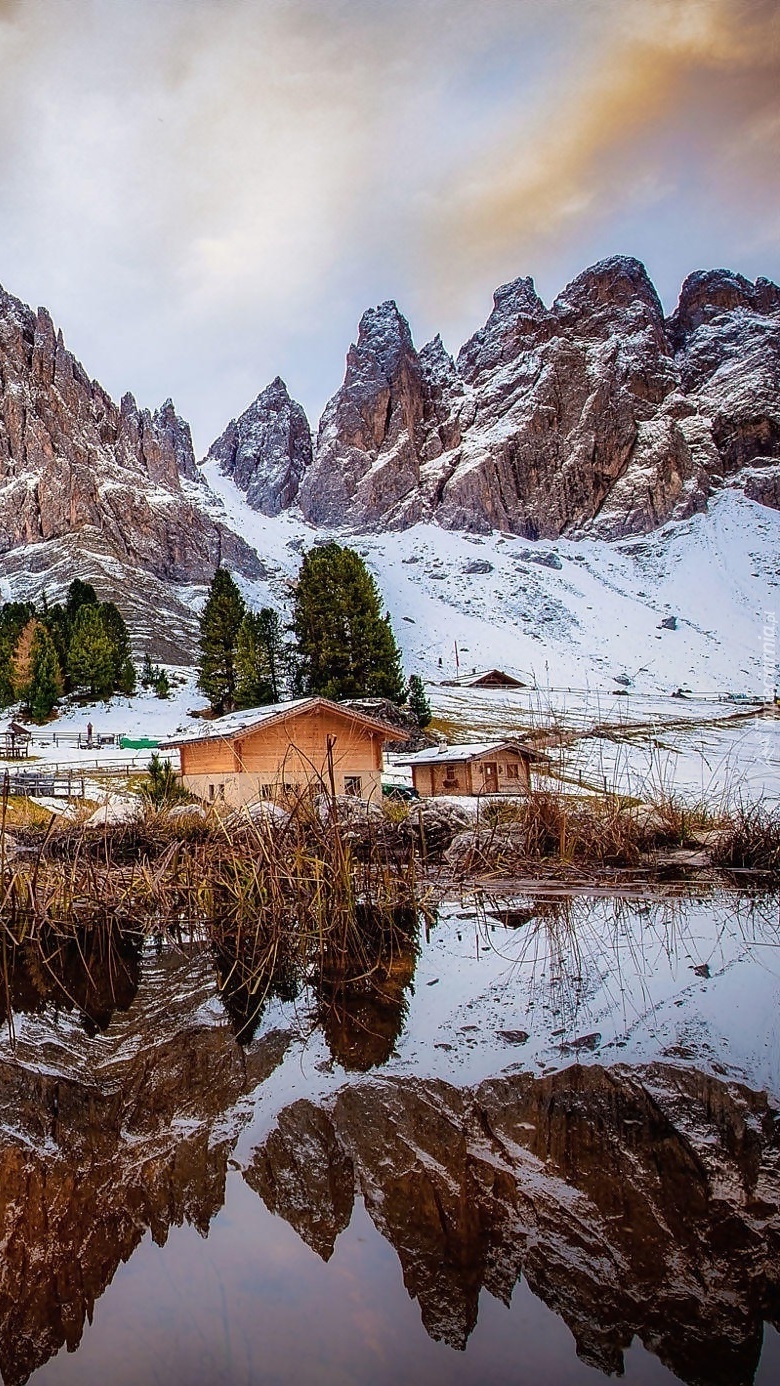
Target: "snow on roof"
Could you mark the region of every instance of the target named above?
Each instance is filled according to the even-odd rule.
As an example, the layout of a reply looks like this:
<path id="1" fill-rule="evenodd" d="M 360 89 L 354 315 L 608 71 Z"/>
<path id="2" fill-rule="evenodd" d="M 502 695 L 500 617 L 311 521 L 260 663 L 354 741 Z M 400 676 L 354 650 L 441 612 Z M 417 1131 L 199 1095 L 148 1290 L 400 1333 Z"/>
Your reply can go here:
<path id="1" fill-rule="evenodd" d="M 195 743 L 216 740 L 229 740 L 277 720 L 283 720 L 291 714 L 321 706 L 340 712 L 345 717 L 387 734 L 387 739 L 397 741 L 408 739 L 407 733 L 378 719 L 370 717 L 332 700 L 315 696 L 310 696 L 223 715 L 186 732 L 160 743 L 162 749 Z"/>
<path id="2" fill-rule="evenodd" d="M 452 679 L 442 680 L 442 686 L 467 686 L 478 685 L 484 682 L 494 681 L 508 687 L 524 687 L 533 686 L 535 681 L 532 675 L 524 674 L 520 677 L 516 674 L 511 674 L 504 670 L 496 668 L 473 670 L 468 674 L 460 675 Z"/>
<path id="3" fill-rule="evenodd" d="M 487 754 L 507 750 L 514 751 L 530 759 L 544 759 L 537 752 L 517 741 L 491 742 L 467 743 L 427 748 L 409 757 L 402 763 L 412 765 L 461 762 L 479 758 Z"/>

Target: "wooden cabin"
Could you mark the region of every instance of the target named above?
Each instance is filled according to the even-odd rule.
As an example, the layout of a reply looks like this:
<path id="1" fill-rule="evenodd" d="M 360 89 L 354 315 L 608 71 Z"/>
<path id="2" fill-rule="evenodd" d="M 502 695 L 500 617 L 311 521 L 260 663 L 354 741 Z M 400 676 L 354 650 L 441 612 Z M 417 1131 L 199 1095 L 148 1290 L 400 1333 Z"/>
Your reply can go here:
<path id="1" fill-rule="evenodd" d="M 5 760 L 20 760 L 29 758 L 29 750 L 32 734 L 28 729 L 18 722 L 12 721 L 0 732 L 0 753 Z"/>
<path id="2" fill-rule="evenodd" d="M 423 797 L 450 795 L 515 795 L 530 792 L 530 765 L 546 758 L 518 741 L 441 746 L 425 749 L 405 762 L 412 767 L 413 787 Z"/>
<path id="3" fill-rule="evenodd" d="M 497 688 L 503 689 L 524 688 L 534 681 L 530 679 L 526 682 L 502 670 L 494 669 L 483 671 L 474 670 L 469 674 L 460 676 L 454 679 L 442 681 L 442 686 L 484 688 L 490 689 Z"/>
<path id="4" fill-rule="evenodd" d="M 206 802 L 223 801 L 235 807 L 262 799 L 277 799 L 309 787 L 330 789 L 330 755 L 336 794 L 380 801 L 383 742 L 409 739 L 400 729 L 324 698 L 309 697 L 230 714 L 207 722 L 187 734 L 161 743 L 161 749 L 179 749 L 181 779 L 186 788 Z"/>

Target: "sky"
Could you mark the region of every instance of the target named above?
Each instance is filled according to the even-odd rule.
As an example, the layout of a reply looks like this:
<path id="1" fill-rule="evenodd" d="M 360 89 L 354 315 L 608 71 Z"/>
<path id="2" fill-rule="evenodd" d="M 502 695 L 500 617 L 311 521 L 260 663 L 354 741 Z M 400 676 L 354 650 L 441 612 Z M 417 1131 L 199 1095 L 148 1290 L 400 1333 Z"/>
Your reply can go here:
<path id="1" fill-rule="evenodd" d="M 529 274 L 548 303 L 581 269 L 612 253 L 642 258 L 670 312 L 687 272 L 717 265 L 780 279 L 780 0 L 0 0 L 0 282 L 10 293 L 51 310 L 71 349 L 116 398 L 129 389 L 150 408 L 170 396 L 193 426 L 198 455 L 277 373 L 306 408 L 313 425 L 343 376 L 344 358 L 364 308 L 393 297 L 408 318 L 418 347 L 438 331 L 453 353 L 487 317 L 496 285 Z"/>

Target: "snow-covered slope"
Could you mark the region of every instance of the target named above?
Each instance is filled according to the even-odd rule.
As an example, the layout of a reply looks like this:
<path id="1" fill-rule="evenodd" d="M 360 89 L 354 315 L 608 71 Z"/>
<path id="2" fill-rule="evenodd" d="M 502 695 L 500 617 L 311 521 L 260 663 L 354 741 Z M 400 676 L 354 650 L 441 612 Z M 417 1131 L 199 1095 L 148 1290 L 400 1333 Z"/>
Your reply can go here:
<path id="1" fill-rule="evenodd" d="M 615 676 L 628 677 L 637 691 L 670 693 L 682 685 L 699 692 L 765 694 L 764 626 L 771 626 L 780 580 L 780 513 L 755 503 L 736 490 L 724 490 L 712 500 L 710 511 L 625 543 L 560 539 L 554 544 L 533 544 L 501 533 L 471 537 L 424 523 L 402 532 L 358 536 L 314 529 L 293 510 L 271 520 L 250 509 L 236 486 L 211 463 L 204 469 L 212 494 L 210 509 L 257 551 L 268 577 L 243 583 L 249 601 L 284 607 L 304 549 L 328 538 L 354 545 L 367 561 L 390 612 L 407 670 L 437 681 L 494 665 L 515 672 L 539 688 L 616 689 Z M 661 622 L 676 617 L 676 629 L 664 628 Z"/>

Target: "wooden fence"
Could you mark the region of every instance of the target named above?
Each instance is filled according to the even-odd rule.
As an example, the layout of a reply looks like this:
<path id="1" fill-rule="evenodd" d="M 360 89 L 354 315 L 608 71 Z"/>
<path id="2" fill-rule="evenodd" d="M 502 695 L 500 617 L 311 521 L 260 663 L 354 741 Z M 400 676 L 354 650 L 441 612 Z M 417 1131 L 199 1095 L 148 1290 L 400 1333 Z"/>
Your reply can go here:
<path id="1" fill-rule="evenodd" d="M 5 770 L 0 786 L 3 797 L 14 796 L 61 798 L 68 799 L 85 797 L 84 776 L 81 772 L 45 770 Z"/>

